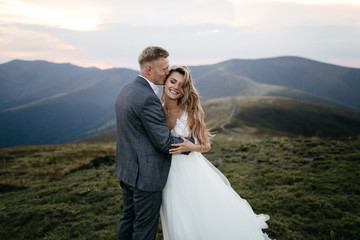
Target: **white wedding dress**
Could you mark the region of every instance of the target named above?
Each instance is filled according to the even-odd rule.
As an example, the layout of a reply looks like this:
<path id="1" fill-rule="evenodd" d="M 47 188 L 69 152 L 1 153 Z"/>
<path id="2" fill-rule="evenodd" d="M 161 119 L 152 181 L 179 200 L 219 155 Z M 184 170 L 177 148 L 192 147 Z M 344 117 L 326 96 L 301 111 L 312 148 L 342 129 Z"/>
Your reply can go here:
<path id="1" fill-rule="evenodd" d="M 241 198 L 232 188 L 226 177 L 215 167 L 199 152 L 192 152 L 188 155 L 181 154 L 172 156 L 172 161 L 167 183 L 163 191 L 163 199 L 160 213 L 164 238 L 166 240 L 259 240 L 270 239 L 261 230 L 268 227 L 266 222 L 270 217 L 262 214 L 256 215 L 247 201 Z M 181 135 L 187 137 L 191 133 L 187 121 L 187 113 L 185 112 L 177 121 L 175 126 L 171 133 L 174 136 Z"/>

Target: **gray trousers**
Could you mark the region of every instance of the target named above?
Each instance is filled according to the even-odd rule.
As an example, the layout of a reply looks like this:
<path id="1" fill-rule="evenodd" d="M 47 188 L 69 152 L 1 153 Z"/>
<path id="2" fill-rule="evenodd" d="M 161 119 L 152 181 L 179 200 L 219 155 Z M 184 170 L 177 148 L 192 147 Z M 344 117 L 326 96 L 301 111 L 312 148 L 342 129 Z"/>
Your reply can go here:
<path id="1" fill-rule="evenodd" d="M 158 226 L 160 208 L 162 200 L 162 191 L 154 192 L 148 192 L 142 191 L 134 187 L 128 185 L 121 181 L 120 180 L 120 185 L 122 189 L 123 195 L 123 217 L 119 221 L 117 231 L 117 240 L 155 240 Z"/>

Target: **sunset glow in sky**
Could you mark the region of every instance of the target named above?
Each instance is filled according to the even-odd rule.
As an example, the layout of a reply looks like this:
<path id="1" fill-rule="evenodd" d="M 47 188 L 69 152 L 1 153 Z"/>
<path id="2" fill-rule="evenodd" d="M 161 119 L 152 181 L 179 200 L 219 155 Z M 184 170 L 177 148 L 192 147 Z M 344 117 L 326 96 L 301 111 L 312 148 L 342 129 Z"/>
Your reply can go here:
<path id="1" fill-rule="evenodd" d="M 360 68 L 360 0 L 187 0 L 179 1 L 157 0 L 150 1 L 140 0 L 80 0 L 76 1 L 64 0 L 60 1 L 36 0 L 0 0 L 0 64 L 14 59 L 33 60 L 45 60 L 53 62 L 67 62 L 81 66 L 93 66 L 101 68 L 124 67 L 137 69 L 137 56 L 144 47 L 151 45 L 159 45 L 169 50 L 171 65 L 182 64 L 190 65 L 211 64 L 230 59 L 253 59 L 283 56 L 298 56 L 329 63 L 352 67 Z"/>

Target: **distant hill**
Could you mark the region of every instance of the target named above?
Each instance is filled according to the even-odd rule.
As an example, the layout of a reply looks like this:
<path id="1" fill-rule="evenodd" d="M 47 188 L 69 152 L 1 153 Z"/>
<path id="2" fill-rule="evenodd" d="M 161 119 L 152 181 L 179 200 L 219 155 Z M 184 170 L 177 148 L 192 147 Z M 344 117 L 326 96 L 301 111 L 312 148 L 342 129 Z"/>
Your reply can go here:
<path id="1" fill-rule="evenodd" d="M 0 94 L 1 98 L 0 109 L 0 125 L 5 127 L 0 129 L 0 147 L 5 147 L 21 145 L 32 145 L 51 144 L 68 142 L 78 138 L 85 137 L 88 129 L 96 133 L 113 128 L 113 124 L 108 125 L 114 117 L 114 104 L 116 97 L 122 86 L 128 82 L 138 73 L 129 69 L 116 69 L 102 70 L 94 68 L 82 68 L 67 64 L 56 64 L 43 61 L 28 62 L 16 60 L 0 66 Z"/>
<path id="2" fill-rule="evenodd" d="M 195 67 L 191 68 L 193 76 L 199 89 L 207 89 L 201 95 L 206 99 L 211 99 L 215 97 L 240 96 L 277 96 L 298 99 L 351 108 L 360 110 L 360 69 L 348 68 L 319 62 L 303 58 L 295 57 L 279 57 L 275 58 L 252 60 L 242 60 L 236 59 L 227 61 L 212 65 Z"/>
<path id="3" fill-rule="evenodd" d="M 22 145 L 35 145 L 65 143 L 91 136 L 115 128 L 114 105 L 116 97 L 122 86 L 133 79 L 139 71 L 121 68 L 102 70 L 95 68 L 83 68 L 68 64 L 56 64 L 44 61 L 29 61 L 15 60 L 0 65 L 0 123 L 2 127 L 0 131 L 0 148 Z M 360 110 L 360 69 L 349 68 L 332 65 L 296 57 L 280 57 L 276 58 L 255 60 L 231 60 L 212 65 L 190 67 L 196 86 L 203 100 L 236 96 L 270 96 L 291 98 L 314 102 L 350 109 Z"/>
<path id="4" fill-rule="evenodd" d="M 225 134 L 233 138 L 279 136 L 296 137 L 300 136 L 309 137 L 334 137 L 334 138 L 355 136 L 360 135 L 360 112 L 343 109 L 326 105 L 284 98 L 266 97 L 234 97 L 208 100 L 202 103 L 206 114 L 206 124 L 215 132 Z M 101 142 L 116 142 L 116 131 L 113 129 L 97 135 L 82 139 L 78 142 L 96 143 Z"/>

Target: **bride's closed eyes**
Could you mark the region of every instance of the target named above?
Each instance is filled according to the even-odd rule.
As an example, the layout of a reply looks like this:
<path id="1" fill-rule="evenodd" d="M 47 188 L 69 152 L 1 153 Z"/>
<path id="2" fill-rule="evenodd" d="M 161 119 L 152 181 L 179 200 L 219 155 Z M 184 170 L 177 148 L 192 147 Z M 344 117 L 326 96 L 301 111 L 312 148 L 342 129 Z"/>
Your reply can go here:
<path id="1" fill-rule="evenodd" d="M 183 75 L 180 74 L 176 72 L 173 72 L 169 77 L 167 82 L 166 83 L 167 87 L 172 88 L 174 88 L 182 91 L 183 89 L 183 84 L 184 80 Z"/>
<path id="2" fill-rule="evenodd" d="M 171 79 L 170 82 L 173 84 L 171 85 L 176 85 L 177 82 L 179 82 L 175 79 Z M 182 89 L 182 85 L 184 84 L 180 83 L 175 87 Z"/>

